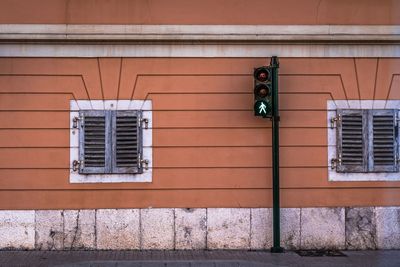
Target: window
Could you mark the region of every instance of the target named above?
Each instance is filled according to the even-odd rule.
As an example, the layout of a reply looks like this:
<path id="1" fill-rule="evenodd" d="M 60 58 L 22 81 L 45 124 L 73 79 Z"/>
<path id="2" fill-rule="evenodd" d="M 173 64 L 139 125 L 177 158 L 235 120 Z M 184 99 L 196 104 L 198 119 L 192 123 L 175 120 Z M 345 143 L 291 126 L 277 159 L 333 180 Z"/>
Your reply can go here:
<path id="1" fill-rule="evenodd" d="M 153 165 L 152 158 L 152 100 L 70 100 L 70 163 L 69 182 L 74 183 L 110 183 L 133 182 L 151 182 Z"/>
<path id="2" fill-rule="evenodd" d="M 137 173 L 142 173 L 142 161 L 141 157 L 142 153 L 142 132 L 141 128 L 142 112 L 135 110 L 125 111 L 107 110 L 85 110 L 80 112 L 79 121 L 80 130 L 79 137 L 79 172 L 84 174 Z"/>
<path id="3" fill-rule="evenodd" d="M 334 160 L 337 172 L 397 172 L 398 168 L 397 135 L 398 137 L 397 114 L 396 110 L 390 109 L 381 110 L 365 109 L 360 109 L 356 110 L 350 109 L 338 109 L 337 116 L 334 120 L 336 121 L 337 151 L 337 156 Z"/>

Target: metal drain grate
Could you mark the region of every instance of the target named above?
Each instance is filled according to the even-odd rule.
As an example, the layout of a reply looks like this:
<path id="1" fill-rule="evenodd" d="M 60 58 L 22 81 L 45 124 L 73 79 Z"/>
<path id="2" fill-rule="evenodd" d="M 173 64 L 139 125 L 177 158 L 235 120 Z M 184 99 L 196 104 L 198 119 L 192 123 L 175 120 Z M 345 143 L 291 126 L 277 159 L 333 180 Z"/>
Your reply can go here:
<path id="1" fill-rule="evenodd" d="M 323 256 L 332 257 L 347 257 L 347 255 L 346 255 L 340 251 L 336 250 L 299 250 L 295 252 L 302 257 L 325 257 Z"/>

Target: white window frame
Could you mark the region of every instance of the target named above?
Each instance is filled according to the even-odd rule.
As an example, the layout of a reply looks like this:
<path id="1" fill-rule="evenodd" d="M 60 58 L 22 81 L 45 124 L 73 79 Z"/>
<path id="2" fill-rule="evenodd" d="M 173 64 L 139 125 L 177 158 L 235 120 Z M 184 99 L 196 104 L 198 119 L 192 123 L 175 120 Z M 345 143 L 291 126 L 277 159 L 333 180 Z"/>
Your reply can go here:
<path id="1" fill-rule="evenodd" d="M 333 129 L 331 119 L 336 117 L 336 110 L 339 109 L 397 109 L 398 117 L 400 114 L 400 100 L 327 100 L 327 128 L 328 158 L 328 180 L 331 181 L 400 181 L 400 172 L 382 172 L 360 173 L 340 173 L 336 171 L 336 168 L 332 168 L 332 159 L 336 159 L 337 155 L 336 151 L 337 147 L 336 124 L 335 122 Z M 398 146 L 398 152 L 400 152 L 400 146 Z"/>
<path id="2" fill-rule="evenodd" d="M 133 182 L 152 182 L 152 169 L 153 165 L 152 150 L 152 104 L 151 100 L 70 100 L 70 172 L 69 179 L 70 183 L 110 183 Z M 80 174 L 78 170 L 74 171 L 73 164 L 74 160 L 79 161 L 79 127 L 74 129 L 74 118 L 79 116 L 79 110 L 143 110 L 143 118 L 148 119 L 147 127 L 143 127 L 143 159 L 148 161 L 147 168 L 143 168 L 143 173 L 137 174 Z"/>

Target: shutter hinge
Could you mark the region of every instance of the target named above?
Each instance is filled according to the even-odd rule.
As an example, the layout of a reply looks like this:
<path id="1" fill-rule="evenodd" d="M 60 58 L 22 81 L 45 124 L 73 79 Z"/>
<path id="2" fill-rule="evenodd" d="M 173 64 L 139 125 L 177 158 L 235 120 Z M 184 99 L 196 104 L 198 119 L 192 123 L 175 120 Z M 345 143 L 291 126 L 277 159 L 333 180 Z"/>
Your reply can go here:
<path id="1" fill-rule="evenodd" d="M 331 122 L 330 127 L 332 129 L 334 129 L 335 125 L 336 122 L 336 124 L 341 121 L 341 117 L 342 116 L 338 115 L 334 117 L 333 116 L 330 120 L 330 124 Z"/>
<path id="2" fill-rule="evenodd" d="M 141 127 L 141 125 L 144 121 L 145 127 L 143 128 L 148 129 L 148 125 L 149 121 L 147 118 L 141 118 L 140 121 L 141 122 L 140 125 Z"/>
<path id="3" fill-rule="evenodd" d="M 144 165 L 144 169 L 147 170 L 148 170 L 149 160 L 145 159 L 144 159 L 140 161 L 142 165 L 143 164 Z"/>
<path id="4" fill-rule="evenodd" d="M 83 162 L 83 161 L 74 160 L 72 163 L 72 168 L 74 172 L 78 171 L 78 170 L 80 166 Z"/>
<path id="5" fill-rule="evenodd" d="M 336 168 L 337 166 L 341 165 L 342 162 L 341 157 L 339 154 L 339 158 L 332 158 L 331 161 L 331 168 L 332 170 Z"/>
<path id="6" fill-rule="evenodd" d="M 73 128 L 78 128 L 78 123 L 81 119 L 78 117 L 74 117 L 73 120 Z"/>
<path id="7" fill-rule="evenodd" d="M 143 159 L 141 158 L 141 154 L 138 155 L 139 170 L 142 166 L 143 165 L 145 170 L 148 170 L 149 160 L 145 159 Z"/>

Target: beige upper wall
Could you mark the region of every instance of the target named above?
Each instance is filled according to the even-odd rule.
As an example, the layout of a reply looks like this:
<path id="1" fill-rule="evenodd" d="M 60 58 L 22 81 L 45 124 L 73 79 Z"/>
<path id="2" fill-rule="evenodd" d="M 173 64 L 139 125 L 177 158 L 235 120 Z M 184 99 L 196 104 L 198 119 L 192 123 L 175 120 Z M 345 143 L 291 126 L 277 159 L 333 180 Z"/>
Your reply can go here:
<path id="1" fill-rule="evenodd" d="M 174 0 L 164 1 L 156 0 L 21 0 L 1 0 L 0 5 L 0 23 L 13 23 L 100 24 L 229 24 L 241 24 L 245 25 L 260 24 L 300 24 L 311 25 L 322 24 L 391 25 L 400 24 L 400 1 L 392 0 L 296 0 L 204 0 L 200 1 Z"/>

